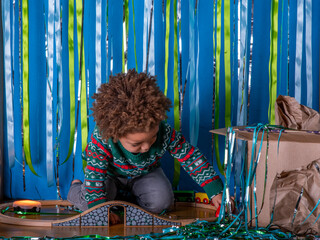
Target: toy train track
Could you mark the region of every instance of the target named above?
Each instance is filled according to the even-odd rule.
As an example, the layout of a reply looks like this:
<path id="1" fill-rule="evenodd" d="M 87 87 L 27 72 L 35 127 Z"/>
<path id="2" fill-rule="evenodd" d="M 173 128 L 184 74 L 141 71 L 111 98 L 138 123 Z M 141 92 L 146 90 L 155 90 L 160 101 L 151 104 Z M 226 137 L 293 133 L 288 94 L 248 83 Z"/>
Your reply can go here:
<path id="1" fill-rule="evenodd" d="M 56 220 L 28 219 L 17 218 L 17 217 L 5 215 L 3 209 L 13 208 L 13 203 L 8 203 L 0 204 L 0 208 L 1 212 L 0 217 L 0 223 L 11 224 L 22 226 L 43 226 L 41 227 L 72 226 L 82 227 L 93 226 L 109 226 L 110 221 L 109 220 L 110 209 L 113 207 L 121 207 L 124 211 L 124 226 L 128 227 L 147 226 L 183 226 L 192 222 L 196 219 L 177 219 L 173 216 L 167 215 L 161 216 L 149 212 L 134 204 L 123 201 L 110 201 L 98 205 L 81 213 L 77 213 L 72 216 L 66 216 L 65 218 Z M 68 201 L 60 200 L 46 200 L 44 201 L 39 201 L 42 207 L 56 207 L 54 206 L 69 207 L 73 206 Z M 214 217 L 196 218 L 200 220 L 213 221 L 217 218 L 213 216 Z M 195 203 L 189 203 L 194 205 Z"/>

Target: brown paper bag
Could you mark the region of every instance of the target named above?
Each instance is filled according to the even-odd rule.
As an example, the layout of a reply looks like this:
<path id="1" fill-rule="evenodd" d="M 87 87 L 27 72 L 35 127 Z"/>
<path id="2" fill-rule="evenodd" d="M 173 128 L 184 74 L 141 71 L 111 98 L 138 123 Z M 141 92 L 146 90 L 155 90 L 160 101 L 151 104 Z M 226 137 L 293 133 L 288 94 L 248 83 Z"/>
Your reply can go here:
<path id="1" fill-rule="evenodd" d="M 287 128 L 295 129 L 300 130 L 313 130 L 317 131 L 320 130 L 320 113 L 306 106 L 299 104 L 293 97 L 287 96 L 279 95 L 276 100 L 275 107 L 275 121 L 276 125 L 281 125 Z"/>
<path id="2" fill-rule="evenodd" d="M 308 233 L 313 234 L 320 234 L 320 217 L 317 219 L 320 213 L 320 203 L 317 207 L 317 204 L 320 198 L 320 159 L 311 162 L 308 166 L 291 171 L 284 172 L 277 174 L 271 187 L 270 192 L 270 205 L 271 217 L 273 213 L 273 219 L 272 223 L 292 232 L 296 234 L 304 234 Z M 311 216 L 307 216 L 311 213 Z"/>

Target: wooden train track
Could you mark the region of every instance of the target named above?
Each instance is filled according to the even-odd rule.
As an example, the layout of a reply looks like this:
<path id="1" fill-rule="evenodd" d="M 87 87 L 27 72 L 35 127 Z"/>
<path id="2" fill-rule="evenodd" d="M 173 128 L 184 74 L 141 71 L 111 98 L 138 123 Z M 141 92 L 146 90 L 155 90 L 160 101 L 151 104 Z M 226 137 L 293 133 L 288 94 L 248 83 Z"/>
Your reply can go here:
<path id="1" fill-rule="evenodd" d="M 124 211 L 124 226 L 128 227 L 151 226 L 182 226 L 191 223 L 197 219 L 209 221 L 214 221 L 216 217 L 193 218 L 183 219 L 178 219 L 174 216 L 168 215 L 160 216 L 147 211 L 137 205 L 123 201 L 110 201 L 98 205 L 83 212 L 57 220 L 24 219 L 6 215 L 3 213 L 0 214 L 0 223 L 11 224 L 22 226 L 60 227 L 66 226 L 85 227 L 94 226 L 98 227 L 109 226 L 109 220 L 110 208 L 115 207 L 121 207 Z M 69 207 L 73 206 L 67 201 L 63 200 L 47 200 L 43 201 L 39 201 L 42 207 L 53 207 L 57 206 L 64 207 Z M 1 213 L 4 209 L 12 208 L 13 203 L 0 204 Z M 190 203 L 189 202 L 190 207 L 200 207 L 194 203 Z M 185 205 L 189 203 L 183 203 Z"/>

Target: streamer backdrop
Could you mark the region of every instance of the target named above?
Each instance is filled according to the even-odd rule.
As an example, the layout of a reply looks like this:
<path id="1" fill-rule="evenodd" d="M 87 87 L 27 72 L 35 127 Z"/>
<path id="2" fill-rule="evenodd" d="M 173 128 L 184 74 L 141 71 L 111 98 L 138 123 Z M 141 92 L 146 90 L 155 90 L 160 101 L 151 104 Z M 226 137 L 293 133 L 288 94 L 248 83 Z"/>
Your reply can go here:
<path id="1" fill-rule="evenodd" d="M 155 74 L 160 87 L 175 105 L 168 115 L 168 122 L 183 133 L 188 140 L 197 145 L 223 177 L 224 137 L 213 138 L 208 130 L 241 124 L 270 123 L 274 121 L 273 108 L 275 97 L 280 94 L 298 97 L 300 103 L 319 111 L 319 78 L 320 4 L 307 0 L 292 1 L 282 0 L 264 1 L 242 0 L 209 1 L 165 0 L 161 1 L 117 0 L 28 0 L 2 0 L 3 55 L 4 112 L 4 194 L 5 198 L 53 199 L 66 198 L 72 178 L 84 178 L 81 154 L 94 127 L 94 122 L 91 116 L 92 96 L 101 84 L 107 82 L 110 75 L 133 68 Z M 176 189 L 202 191 L 168 154 L 163 160 L 163 168 Z"/>

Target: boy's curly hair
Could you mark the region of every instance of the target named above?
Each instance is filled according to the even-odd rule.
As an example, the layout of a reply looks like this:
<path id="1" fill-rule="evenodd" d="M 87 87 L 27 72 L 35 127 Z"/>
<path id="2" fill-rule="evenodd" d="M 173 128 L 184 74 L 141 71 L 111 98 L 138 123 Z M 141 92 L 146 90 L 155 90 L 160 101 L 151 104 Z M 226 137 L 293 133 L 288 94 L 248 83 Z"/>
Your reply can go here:
<path id="1" fill-rule="evenodd" d="M 156 78 L 145 73 L 137 73 L 133 68 L 126 73 L 120 73 L 114 76 L 110 76 L 109 82 L 101 85 L 97 93 L 94 94 L 92 98 L 95 99 L 92 109 L 94 119 L 100 131 L 101 136 L 106 140 L 112 138 L 115 142 L 120 138 L 125 136 L 130 133 L 142 132 L 146 132 L 155 127 L 163 120 L 167 119 L 166 112 L 171 108 L 171 101 L 162 92 L 159 88 L 156 82 Z"/>

